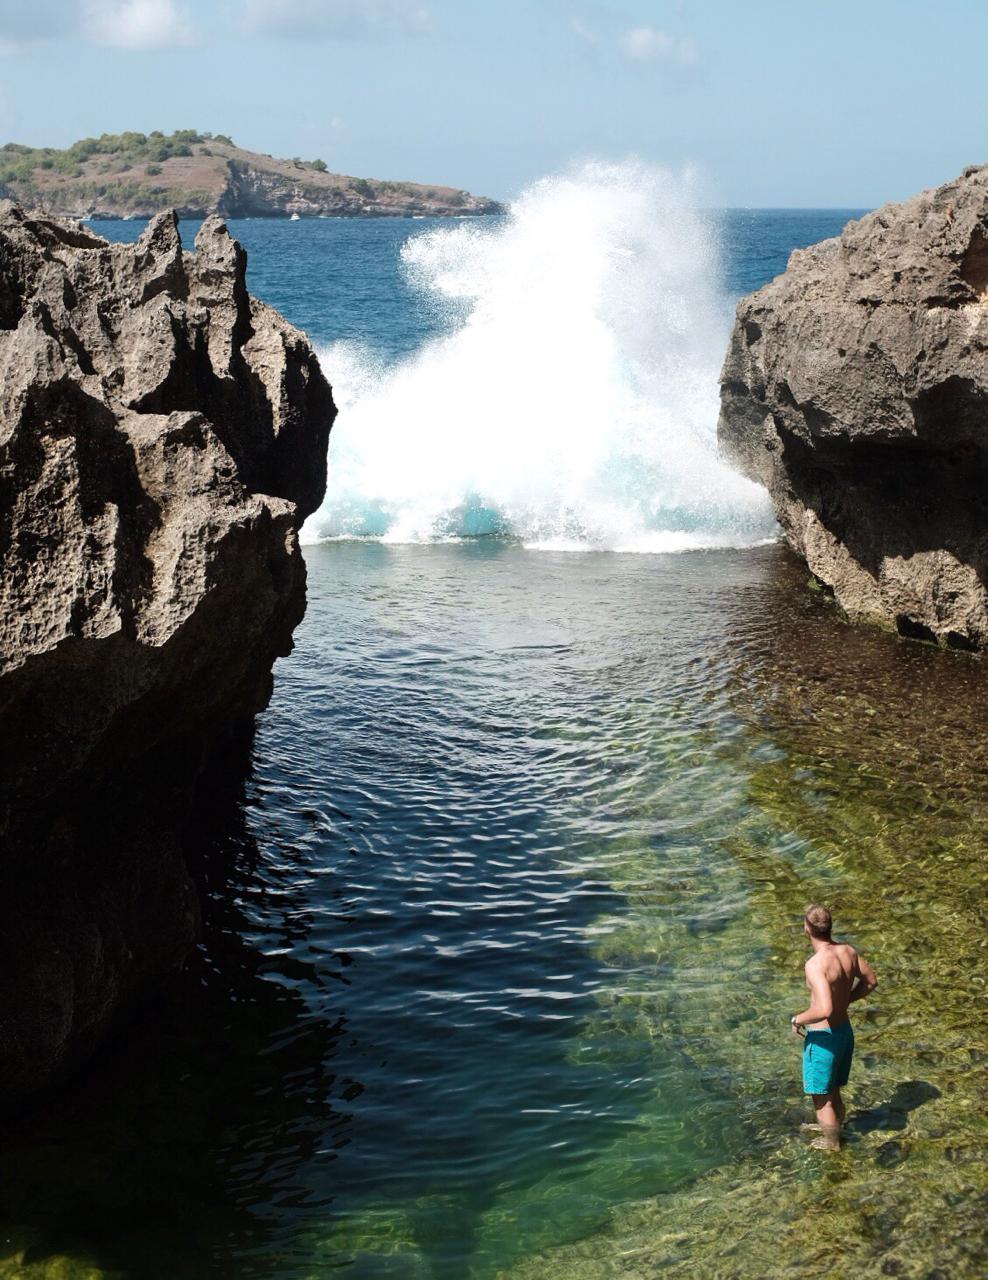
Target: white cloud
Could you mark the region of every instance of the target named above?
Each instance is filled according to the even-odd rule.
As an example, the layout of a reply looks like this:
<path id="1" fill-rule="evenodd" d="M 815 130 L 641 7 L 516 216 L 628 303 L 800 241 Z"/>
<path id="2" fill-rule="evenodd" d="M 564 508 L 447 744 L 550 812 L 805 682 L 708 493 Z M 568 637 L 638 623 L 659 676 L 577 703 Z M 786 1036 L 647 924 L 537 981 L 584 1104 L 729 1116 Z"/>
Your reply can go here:
<path id="1" fill-rule="evenodd" d="M 244 0 L 244 19 L 248 31 L 290 38 L 355 39 L 385 39 L 397 36 L 426 34 L 432 27 L 432 16 L 428 8 L 417 0 Z"/>
<path id="2" fill-rule="evenodd" d="M 157 49 L 192 43 L 194 39 L 194 29 L 186 11 L 172 0 L 85 0 L 83 14 L 85 34 L 94 42 L 132 50 Z"/>
<path id="3" fill-rule="evenodd" d="M 620 43 L 623 52 L 628 59 L 638 62 L 673 61 L 689 65 L 696 60 L 696 51 L 693 42 L 687 39 L 674 37 L 662 30 L 646 25 L 626 29 L 622 34 Z"/>
<path id="4" fill-rule="evenodd" d="M 571 20 L 571 29 L 574 35 L 579 39 L 590 44 L 594 44 L 598 43 L 599 39 L 597 32 L 590 24 L 580 17 L 573 17 Z"/>

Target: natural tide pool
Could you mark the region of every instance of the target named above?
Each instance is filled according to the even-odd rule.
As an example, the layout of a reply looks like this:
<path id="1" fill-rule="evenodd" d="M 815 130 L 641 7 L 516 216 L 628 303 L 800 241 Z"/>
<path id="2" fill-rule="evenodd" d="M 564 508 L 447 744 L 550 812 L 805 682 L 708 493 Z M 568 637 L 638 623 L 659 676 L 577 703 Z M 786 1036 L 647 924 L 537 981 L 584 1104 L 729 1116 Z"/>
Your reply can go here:
<path id="1" fill-rule="evenodd" d="M 222 807 L 201 843 L 210 903 L 206 939 L 192 964 L 64 1096 L 6 1126 L 2 1147 L 2 1277 L 398 1277 L 402 1280 L 592 1280 L 679 1276 L 980 1276 L 988 1265 L 986 1148 L 988 755 L 984 661 L 847 626 L 780 546 L 671 555 L 533 552 L 493 540 L 419 547 L 341 541 L 308 548 L 310 607 L 259 727 L 252 777 L 240 804 Z M 801 910 L 813 898 L 832 904 L 839 931 L 874 961 L 882 986 L 859 1011 L 846 1149 L 836 1157 L 810 1150 L 795 1130 L 805 1114 L 789 1014 L 803 1005 Z"/>

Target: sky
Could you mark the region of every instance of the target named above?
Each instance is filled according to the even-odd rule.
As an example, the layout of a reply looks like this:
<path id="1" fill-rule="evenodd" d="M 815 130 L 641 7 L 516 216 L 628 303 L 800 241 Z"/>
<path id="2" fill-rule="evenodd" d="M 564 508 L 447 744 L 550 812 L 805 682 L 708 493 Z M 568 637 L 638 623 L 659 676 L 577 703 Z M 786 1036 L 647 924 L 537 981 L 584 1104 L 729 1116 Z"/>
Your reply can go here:
<path id="1" fill-rule="evenodd" d="M 443 183 L 510 200 L 534 180 L 590 158 L 619 159 L 632 156 L 677 170 L 698 170 L 710 204 L 735 207 L 873 207 L 950 179 L 968 164 L 988 161 L 983 102 L 988 41 L 988 4 L 981 0 L 455 0 L 0 0 L 0 140 L 61 147 L 101 132 L 187 128 L 227 133 L 242 147 L 275 155 L 323 159 L 334 170 L 361 176 Z"/>

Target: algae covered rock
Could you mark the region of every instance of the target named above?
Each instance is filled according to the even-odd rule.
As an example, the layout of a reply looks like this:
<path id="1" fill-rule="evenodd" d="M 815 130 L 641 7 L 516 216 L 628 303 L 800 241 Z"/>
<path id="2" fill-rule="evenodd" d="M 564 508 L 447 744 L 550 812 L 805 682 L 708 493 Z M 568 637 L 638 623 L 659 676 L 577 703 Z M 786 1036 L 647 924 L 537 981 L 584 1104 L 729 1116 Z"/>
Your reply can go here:
<path id="1" fill-rule="evenodd" d="M 149 980 L 181 963 L 197 935 L 197 904 L 182 845 L 199 778 L 249 733 L 253 716 L 269 698 L 272 662 L 291 648 L 292 631 L 304 612 L 305 574 L 296 531 L 323 496 L 328 435 L 336 409 L 307 338 L 246 292 L 244 252 L 215 217 L 202 225 L 194 253 L 183 252 L 174 213 L 158 215 L 134 246 L 112 245 L 78 225 L 31 214 L 7 201 L 0 205 L 0 867 L 5 891 L 0 902 L 0 1101 L 36 1087 L 91 1046 L 118 1006 Z"/>
<path id="2" fill-rule="evenodd" d="M 988 166 L 968 169 L 958 180 L 852 222 L 841 236 L 792 254 L 786 273 L 740 302 L 721 381 L 721 448 L 747 475 L 767 485 L 786 539 L 852 618 L 881 622 L 904 634 L 966 649 L 988 645 Z"/>

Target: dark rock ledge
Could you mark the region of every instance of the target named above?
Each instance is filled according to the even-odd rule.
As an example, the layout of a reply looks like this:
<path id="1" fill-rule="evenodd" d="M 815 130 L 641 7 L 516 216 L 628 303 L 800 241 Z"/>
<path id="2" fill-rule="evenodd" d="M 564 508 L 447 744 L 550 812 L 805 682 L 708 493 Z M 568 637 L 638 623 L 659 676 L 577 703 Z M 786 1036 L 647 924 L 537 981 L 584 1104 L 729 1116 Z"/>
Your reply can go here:
<path id="1" fill-rule="evenodd" d="M 952 182 L 849 224 L 842 236 L 792 254 L 786 273 L 741 302 L 722 376 L 721 445 L 727 457 L 769 488 L 786 539 L 852 619 L 875 621 L 908 636 L 959 648 L 988 648 L 988 167 L 974 167 Z"/>
<path id="2" fill-rule="evenodd" d="M 244 252 L 217 217 L 203 224 L 193 254 L 182 252 L 174 213 L 159 214 L 135 246 L 111 245 L 78 225 L 31 214 L 5 201 L 0 216 L 0 1104 L 43 1086 L 90 1050 L 117 1010 L 154 979 L 181 964 L 195 941 L 200 913 L 184 850 L 189 817 L 204 771 L 239 761 L 255 715 L 270 696 L 272 662 L 292 648 L 292 632 L 305 610 L 305 574 L 296 531 L 324 492 L 327 442 L 335 410 L 330 389 L 304 335 L 246 292 Z"/>

